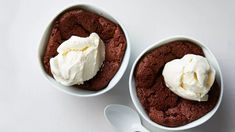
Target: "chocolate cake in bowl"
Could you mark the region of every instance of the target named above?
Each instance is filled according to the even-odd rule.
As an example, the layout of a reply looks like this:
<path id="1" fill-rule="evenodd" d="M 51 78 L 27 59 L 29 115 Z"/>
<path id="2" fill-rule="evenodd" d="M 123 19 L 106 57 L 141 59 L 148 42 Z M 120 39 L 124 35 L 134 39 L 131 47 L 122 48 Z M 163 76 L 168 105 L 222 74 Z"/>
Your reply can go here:
<path id="1" fill-rule="evenodd" d="M 53 81 L 53 85 L 54 83 L 58 89 L 58 85 L 60 90 L 80 96 L 80 91 L 82 96 L 91 95 L 97 95 L 105 92 L 112 88 L 120 79 L 124 73 L 129 61 L 130 51 L 129 40 L 126 31 L 121 23 L 116 19 L 104 11 L 93 6 L 85 4 L 81 4 L 73 6 L 67 8 L 61 12 L 52 20 L 47 29 L 44 35 L 39 48 L 39 62 L 43 71 L 43 73 L 48 79 Z M 102 65 L 96 75 L 92 78 L 79 85 L 67 86 L 62 86 L 61 84 L 56 84 L 55 80 L 51 71 L 50 59 L 58 55 L 57 48 L 64 42 L 73 36 L 84 37 L 84 38 L 88 37 L 91 33 L 96 33 L 100 38 L 104 44 L 105 48 L 105 58 Z"/>
<path id="2" fill-rule="evenodd" d="M 173 37 L 160 41 L 144 50 L 135 61 L 130 74 L 129 85 L 131 97 L 134 104 L 137 110 L 144 119 L 145 123 L 151 127 L 155 128 L 160 128 L 168 130 L 183 130 L 191 128 L 199 125 L 206 121 L 214 114 L 218 107 L 220 103 L 222 98 L 223 88 L 223 84 L 222 77 L 219 66 L 215 58 L 209 49 L 196 40 L 186 37 L 182 37 Z M 181 97 L 173 92 L 168 88 L 162 75 L 164 67 L 167 63 L 176 59 L 179 59 L 188 54 L 192 54 L 204 57 L 206 57 L 211 65 L 216 69 L 216 75 L 215 80 L 208 94 L 208 101 L 199 101 L 189 100 Z"/>

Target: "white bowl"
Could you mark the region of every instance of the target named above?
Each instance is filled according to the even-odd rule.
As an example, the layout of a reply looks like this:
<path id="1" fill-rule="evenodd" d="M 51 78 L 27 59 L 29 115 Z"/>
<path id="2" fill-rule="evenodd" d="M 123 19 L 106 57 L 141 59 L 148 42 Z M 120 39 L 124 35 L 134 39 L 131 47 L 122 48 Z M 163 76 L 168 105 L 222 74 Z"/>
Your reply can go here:
<path id="1" fill-rule="evenodd" d="M 208 120 L 214 115 L 218 108 L 221 102 L 223 93 L 223 80 L 221 71 L 218 63 L 215 57 L 208 47 L 207 47 L 200 42 L 195 40 L 188 37 L 182 36 L 173 36 L 157 42 L 152 45 L 148 47 L 138 56 L 133 65 L 130 73 L 129 82 L 129 87 L 131 98 L 138 112 L 145 121 L 146 121 L 148 127 L 149 126 L 155 129 L 159 128 L 167 130 L 184 130 L 198 126 L 202 124 Z M 167 127 L 156 123 L 152 121 L 146 113 L 141 104 L 137 96 L 134 78 L 134 71 L 137 63 L 142 56 L 149 51 L 156 48 L 169 42 L 175 41 L 176 40 L 188 40 L 196 44 L 202 48 L 205 55 L 211 65 L 215 68 L 216 72 L 216 80 L 218 83 L 221 89 L 219 98 L 217 103 L 215 107 L 208 113 L 202 117 L 192 122 L 182 126 L 176 127 Z"/>
<path id="2" fill-rule="evenodd" d="M 105 11 L 95 6 L 88 4 L 76 4 L 78 5 L 73 5 L 68 7 L 61 11 L 50 21 L 48 26 L 46 28 L 41 40 L 38 51 L 38 59 L 40 67 L 41 70 L 44 77 L 56 88 L 62 91 L 71 95 L 73 95 L 81 97 L 90 97 L 99 95 L 104 93 L 108 91 L 114 87 L 119 81 L 125 72 L 126 68 L 127 68 L 130 56 L 130 40 L 129 40 L 127 32 L 122 23 L 116 18 L 110 15 Z M 102 16 L 114 22 L 115 23 L 119 24 L 123 31 L 125 35 L 126 39 L 127 45 L 124 57 L 123 58 L 122 63 L 119 69 L 115 75 L 109 83 L 108 86 L 101 90 L 97 91 L 92 91 L 80 89 L 72 86 L 66 86 L 62 85 L 55 80 L 45 72 L 42 61 L 43 53 L 44 55 L 45 45 L 46 47 L 48 41 L 48 37 L 50 33 L 54 20 L 62 13 L 68 10 L 73 9 L 77 9 L 75 8 L 85 9 L 91 12 L 93 12 Z"/>

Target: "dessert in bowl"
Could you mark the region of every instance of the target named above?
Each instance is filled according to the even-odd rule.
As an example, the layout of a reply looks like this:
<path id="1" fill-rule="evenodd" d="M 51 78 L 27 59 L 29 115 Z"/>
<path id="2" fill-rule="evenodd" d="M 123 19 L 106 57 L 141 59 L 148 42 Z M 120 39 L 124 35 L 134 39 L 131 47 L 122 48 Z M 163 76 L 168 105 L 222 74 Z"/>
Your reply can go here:
<path id="1" fill-rule="evenodd" d="M 128 65 L 130 54 L 130 47 L 127 33 L 123 25 L 118 20 L 102 10 L 94 6 L 85 4 L 81 4 L 77 5 L 71 6 L 58 13 L 50 23 L 43 35 L 39 48 L 39 59 L 40 67 L 44 76 L 57 88 L 67 93 L 82 97 L 88 97 L 102 94 L 113 88 L 123 75 Z"/>
<path id="2" fill-rule="evenodd" d="M 154 127 L 169 130 L 185 130 L 199 125 L 210 119 L 219 107 L 222 98 L 223 90 L 223 83 L 221 71 L 216 59 L 209 49 L 198 41 L 195 40 L 188 37 L 176 36 L 158 42 L 144 50 L 136 60 L 131 70 L 129 81 L 129 87 L 132 100 L 137 110 L 147 123 Z"/>

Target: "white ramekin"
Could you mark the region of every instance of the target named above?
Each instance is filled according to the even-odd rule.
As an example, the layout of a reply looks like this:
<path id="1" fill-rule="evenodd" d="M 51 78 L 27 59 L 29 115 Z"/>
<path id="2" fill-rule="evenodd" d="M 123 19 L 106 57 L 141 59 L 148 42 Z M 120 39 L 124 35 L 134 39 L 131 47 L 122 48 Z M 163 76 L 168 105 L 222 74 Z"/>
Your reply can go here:
<path id="1" fill-rule="evenodd" d="M 88 4 L 76 4 L 78 5 L 73 5 L 66 8 L 61 11 L 53 17 L 50 21 L 44 32 L 39 45 L 38 52 L 38 59 L 41 71 L 44 77 L 56 88 L 68 94 L 80 97 L 90 97 L 100 95 L 108 91 L 114 87 L 119 81 L 123 75 L 124 74 L 129 62 L 130 54 L 130 42 L 127 31 L 126 30 L 121 22 L 116 18 L 112 16 L 105 11 L 101 9 L 96 6 Z M 119 69 L 115 75 L 109 83 L 108 86 L 101 90 L 97 91 L 92 91 L 80 89 L 72 86 L 66 86 L 62 85 L 56 81 L 50 76 L 46 73 L 43 66 L 43 62 L 42 60 L 46 45 L 47 45 L 49 34 L 50 36 L 51 29 L 53 25 L 54 20 L 62 13 L 68 10 L 73 9 L 77 9 L 75 8 L 84 9 L 93 12 L 102 16 L 114 22 L 115 23 L 119 24 L 123 31 L 125 35 L 126 39 L 127 45 L 124 57 L 123 58 L 122 63 Z"/>
<path id="2" fill-rule="evenodd" d="M 138 112 L 145 121 L 147 124 L 146 126 L 150 126 L 152 128 L 156 128 L 156 129 L 160 128 L 166 130 L 184 130 L 192 128 L 198 126 L 202 124 L 211 118 L 215 113 L 220 105 L 222 99 L 223 91 L 223 79 L 219 64 L 218 63 L 215 57 L 208 47 L 204 45 L 200 42 L 190 37 L 182 36 L 172 36 L 174 37 L 170 37 L 157 42 L 152 45 L 148 47 L 138 56 L 133 65 L 130 73 L 129 82 L 129 87 L 131 98 L 134 104 L 134 105 Z M 149 51 L 167 43 L 174 41 L 176 40 L 187 40 L 192 42 L 196 44 L 202 48 L 205 55 L 211 65 L 215 68 L 216 72 L 216 80 L 218 83 L 220 87 L 220 95 L 217 103 L 215 107 L 208 113 L 202 117 L 192 122 L 182 126 L 176 127 L 167 127 L 156 123 L 152 121 L 146 113 L 141 104 L 137 96 L 134 78 L 134 71 L 137 63 L 143 55 Z"/>

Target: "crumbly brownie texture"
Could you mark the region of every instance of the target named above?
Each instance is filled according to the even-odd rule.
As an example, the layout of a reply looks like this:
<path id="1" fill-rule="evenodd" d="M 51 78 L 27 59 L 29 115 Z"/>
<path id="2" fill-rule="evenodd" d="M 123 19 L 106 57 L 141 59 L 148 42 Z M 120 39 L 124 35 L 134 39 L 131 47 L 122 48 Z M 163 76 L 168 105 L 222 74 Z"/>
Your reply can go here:
<path id="1" fill-rule="evenodd" d="M 103 17 L 91 12 L 81 9 L 75 9 L 73 10 L 67 11 L 58 17 L 55 21 L 51 31 L 43 58 L 44 67 L 47 73 L 52 76 L 49 62 L 50 58 L 54 57 L 58 54 L 57 51 L 58 46 L 64 41 L 68 39 L 73 35 L 76 35 L 82 37 L 86 37 L 90 35 L 90 33 L 95 32 L 98 34 L 103 41 L 105 45 L 105 59 L 104 63 L 102 67 L 96 75 L 95 77 L 88 81 L 83 83 L 85 84 L 76 86 L 83 89 L 93 90 L 95 91 L 100 90 L 107 86 L 110 81 L 118 70 L 121 64 L 123 57 L 125 53 L 126 45 L 126 39 L 124 34 L 120 26 Z"/>
<path id="2" fill-rule="evenodd" d="M 187 54 L 195 54 L 204 56 L 202 49 L 191 42 L 187 41 L 174 41 L 153 50 L 144 55 L 140 60 L 137 65 L 134 74 L 137 92 L 138 97 L 147 114 L 149 115 L 150 119 L 159 124 L 170 127 L 175 127 L 184 125 L 197 119 L 201 117 L 213 109 L 219 97 L 220 89 L 216 81 L 214 83 L 209 93 L 209 100 L 205 102 L 200 102 L 187 100 L 180 97 L 175 94 L 168 89 L 165 84 L 164 79 L 162 75 L 162 71 L 166 63 L 174 59 L 180 58 Z"/>

